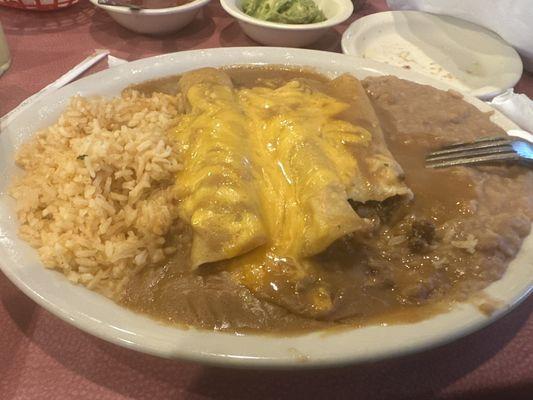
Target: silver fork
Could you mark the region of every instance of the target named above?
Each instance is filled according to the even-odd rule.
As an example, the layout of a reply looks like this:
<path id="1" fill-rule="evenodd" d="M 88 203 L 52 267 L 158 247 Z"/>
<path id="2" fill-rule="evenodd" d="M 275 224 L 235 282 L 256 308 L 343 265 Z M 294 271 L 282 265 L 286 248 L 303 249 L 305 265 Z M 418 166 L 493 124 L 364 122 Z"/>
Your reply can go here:
<path id="1" fill-rule="evenodd" d="M 508 162 L 523 162 L 533 167 L 533 145 L 525 140 L 508 136 L 506 137 L 495 137 L 483 138 L 472 142 L 452 144 L 444 147 L 437 151 L 429 153 L 426 157 L 426 167 L 433 168 L 442 168 L 463 165 L 475 165 L 491 163 Z"/>

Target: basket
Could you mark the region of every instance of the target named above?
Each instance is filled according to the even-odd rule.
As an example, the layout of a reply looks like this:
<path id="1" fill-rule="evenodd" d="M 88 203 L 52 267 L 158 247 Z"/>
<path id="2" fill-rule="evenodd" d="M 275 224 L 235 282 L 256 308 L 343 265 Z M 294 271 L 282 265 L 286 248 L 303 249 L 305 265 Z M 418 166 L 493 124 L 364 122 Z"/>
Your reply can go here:
<path id="1" fill-rule="evenodd" d="M 0 6 L 4 6 L 9 7 L 27 10 L 38 11 L 48 11 L 57 10 L 69 7 L 79 2 L 79 0 L 0 0 Z"/>

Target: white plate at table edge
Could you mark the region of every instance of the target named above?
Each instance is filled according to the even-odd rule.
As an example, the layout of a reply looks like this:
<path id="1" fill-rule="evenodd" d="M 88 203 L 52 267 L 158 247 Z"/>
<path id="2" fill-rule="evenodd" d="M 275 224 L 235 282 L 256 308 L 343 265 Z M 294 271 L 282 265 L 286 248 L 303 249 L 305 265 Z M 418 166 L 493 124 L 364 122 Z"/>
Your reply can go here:
<path id="1" fill-rule="evenodd" d="M 470 303 L 461 303 L 451 311 L 417 323 L 367 327 L 325 333 L 319 332 L 296 336 L 236 335 L 226 333 L 169 327 L 127 310 L 100 295 L 70 283 L 60 274 L 43 268 L 34 250 L 16 235 L 18 225 L 14 211 L 14 201 L 5 194 L 13 173 L 17 173 L 13 160 L 15 150 L 37 130 L 53 123 L 74 94 L 116 96 L 125 86 L 151 79 L 171 75 L 202 67 L 244 64 L 275 64 L 308 66 L 332 76 L 349 71 L 360 78 L 372 75 L 392 74 L 410 80 L 431 85 L 446 90 L 446 85 L 408 71 L 345 55 L 311 50 L 259 47 L 223 48 L 182 52 L 153 57 L 132 62 L 86 77 L 44 97 L 24 110 L 0 136 L 0 268 L 15 285 L 36 302 L 61 319 L 95 336 L 124 347 L 166 358 L 187 360 L 225 366 L 282 368 L 287 367 L 324 367 L 356 363 L 393 357 L 415 352 L 441 345 L 480 329 L 503 315 L 527 297 L 532 288 L 533 265 L 528 260 L 533 253 L 533 235 L 529 235 L 504 277 L 484 290 L 487 295 L 501 302 L 502 306 L 488 318 Z M 506 130 L 515 129 L 516 125 L 496 111 L 492 119 Z M 468 101 L 484 111 L 492 110 L 489 106 L 471 96 Z"/>
<path id="2" fill-rule="evenodd" d="M 371 14 L 358 19 L 351 24 L 342 35 L 341 46 L 344 54 L 363 57 L 361 46 L 367 49 L 374 43 L 376 49 L 383 45 L 390 46 L 403 42 L 408 43 L 415 52 L 410 54 L 412 61 L 401 60 L 402 66 L 406 65 L 424 75 L 451 85 L 457 90 L 461 90 L 483 100 L 488 100 L 508 89 L 514 87 L 521 77 L 523 72 L 522 60 L 516 50 L 493 32 L 483 27 L 455 17 L 412 10 L 403 11 L 397 10 Z M 462 88 L 460 84 L 434 74 L 424 68 L 420 70 L 422 64 L 432 59 L 439 65 L 448 63 L 448 68 L 443 65 L 443 73 L 447 72 L 462 75 L 465 87 L 470 84 L 475 86 L 483 83 L 482 87 L 474 87 L 470 90 Z M 464 54 L 469 54 L 469 59 L 478 63 L 472 70 L 478 69 L 482 75 L 474 73 L 466 73 L 467 66 Z M 438 52 L 428 58 L 428 54 Z M 428 30 L 427 25 L 433 26 Z M 395 65 L 393 60 L 390 65 Z"/>

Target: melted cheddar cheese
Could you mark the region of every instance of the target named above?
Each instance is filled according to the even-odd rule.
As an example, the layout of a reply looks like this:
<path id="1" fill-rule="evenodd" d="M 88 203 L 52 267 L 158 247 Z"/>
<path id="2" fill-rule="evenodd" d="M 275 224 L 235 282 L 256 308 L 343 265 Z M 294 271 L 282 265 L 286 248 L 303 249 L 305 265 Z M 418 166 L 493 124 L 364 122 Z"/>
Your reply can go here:
<path id="1" fill-rule="evenodd" d="M 177 175 L 181 217 L 190 223 L 193 233 L 191 257 L 194 269 L 205 263 L 218 262 L 218 266 L 229 271 L 235 279 L 257 294 L 276 302 L 279 287 L 288 285 L 296 296 L 283 306 L 305 313 L 320 314 L 332 308 L 332 301 L 327 288 L 317 279 L 311 257 L 321 253 L 335 241 L 349 234 L 369 229 L 370 222 L 358 216 L 349 202 L 354 193 L 369 191 L 368 165 L 364 164 L 364 174 L 357 158 L 357 149 L 366 149 L 362 154 L 371 152 L 372 136 L 366 129 L 343 120 L 338 116 L 349 109 L 348 104 L 311 88 L 301 81 L 294 80 L 278 88 L 262 87 L 235 89 L 226 74 L 214 69 L 203 69 L 184 75 L 179 83 L 187 101 L 188 112 L 175 130 L 176 139 L 181 143 L 184 170 Z"/>

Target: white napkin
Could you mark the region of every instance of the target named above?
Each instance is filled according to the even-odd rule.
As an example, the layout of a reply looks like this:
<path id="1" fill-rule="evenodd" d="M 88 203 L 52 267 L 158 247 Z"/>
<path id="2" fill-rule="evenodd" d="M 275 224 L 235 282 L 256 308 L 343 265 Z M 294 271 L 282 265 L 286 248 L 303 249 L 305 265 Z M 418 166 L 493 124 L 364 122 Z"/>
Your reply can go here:
<path id="1" fill-rule="evenodd" d="M 431 13 L 447 15 L 457 17 L 485 27 L 497 33 L 520 53 L 526 70 L 533 71 L 533 0 L 387 0 L 389 7 L 394 10 L 406 10 L 413 9 Z"/>
<path id="2" fill-rule="evenodd" d="M 497 96 L 488 103 L 517 124 L 526 131 L 512 130 L 508 132 L 509 135 L 520 137 L 533 143 L 533 134 L 527 132 L 525 131 L 533 132 L 533 101 L 529 97 L 524 94 L 516 94 L 513 89 L 510 89 L 505 92 Z"/>

